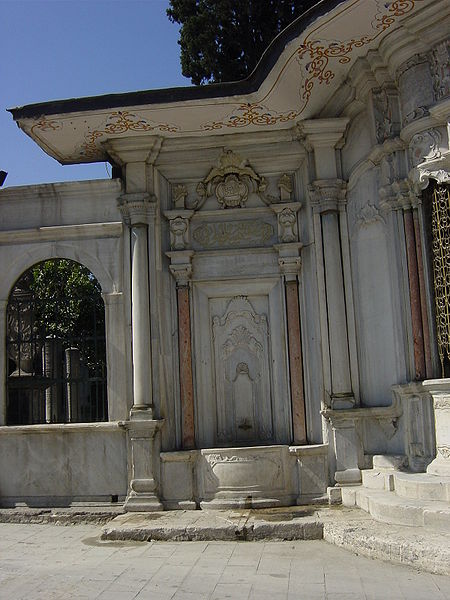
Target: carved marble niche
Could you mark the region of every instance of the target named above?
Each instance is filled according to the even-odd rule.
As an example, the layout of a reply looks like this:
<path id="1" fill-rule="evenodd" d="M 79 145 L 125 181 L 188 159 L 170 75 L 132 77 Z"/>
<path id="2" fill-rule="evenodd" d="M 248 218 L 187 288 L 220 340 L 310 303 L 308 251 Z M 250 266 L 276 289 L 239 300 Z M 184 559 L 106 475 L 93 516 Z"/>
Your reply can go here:
<path id="1" fill-rule="evenodd" d="M 271 442 L 273 438 L 272 411 L 270 376 L 270 356 L 268 338 L 268 324 L 266 315 L 256 313 L 246 296 L 237 296 L 230 301 L 224 314 L 220 316 L 214 316 L 212 321 L 216 390 L 216 408 L 217 422 L 216 441 L 220 444 L 238 443 L 245 444 L 256 442 Z"/>
<path id="2" fill-rule="evenodd" d="M 261 279 L 193 282 L 193 331 L 196 437 L 197 448 L 205 448 L 255 446 L 275 444 L 290 444 L 292 437 L 292 423 L 286 351 L 286 323 L 284 309 L 284 290 L 280 275 Z"/>

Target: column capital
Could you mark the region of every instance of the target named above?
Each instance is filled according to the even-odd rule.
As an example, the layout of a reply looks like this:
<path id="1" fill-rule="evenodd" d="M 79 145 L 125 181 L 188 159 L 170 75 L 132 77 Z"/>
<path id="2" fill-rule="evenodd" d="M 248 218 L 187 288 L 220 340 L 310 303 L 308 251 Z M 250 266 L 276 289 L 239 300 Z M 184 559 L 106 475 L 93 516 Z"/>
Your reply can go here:
<path id="1" fill-rule="evenodd" d="M 169 269 L 176 282 L 178 288 L 184 287 L 188 287 L 192 276 L 192 265 L 191 263 L 194 252 L 187 250 L 181 250 L 177 251 L 167 252 L 166 255 L 171 260 L 171 264 L 169 265 Z"/>
<path id="2" fill-rule="evenodd" d="M 147 193 L 126 193 L 128 194 L 123 194 L 119 197 L 118 206 L 121 212 L 124 223 L 131 227 L 141 225 L 147 225 L 155 215 L 157 206 L 155 197 Z"/>
<path id="3" fill-rule="evenodd" d="M 296 281 L 301 269 L 301 261 L 300 252 L 303 245 L 297 241 L 292 243 L 286 243 L 274 245 L 274 249 L 278 252 L 279 256 L 278 261 L 281 273 L 285 278 L 286 282 L 291 281 Z"/>
<path id="4" fill-rule="evenodd" d="M 314 212 L 318 213 L 337 212 L 345 207 L 346 201 L 346 195 L 347 183 L 340 179 L 327 179 L 325 180 L 317 180 L 311 183 L 309 187 L 309 190 L 311 194 L 311 203 Z"/>
<path id="5" fill-rule="evenodd" d="M 392 184 L 380 188 L 380 205 L 382 209 L 387 210 L 399 209 L 405 211 L 419 207 L 422 201 L 420 191 L 407 179 L 395 180 Z"/>

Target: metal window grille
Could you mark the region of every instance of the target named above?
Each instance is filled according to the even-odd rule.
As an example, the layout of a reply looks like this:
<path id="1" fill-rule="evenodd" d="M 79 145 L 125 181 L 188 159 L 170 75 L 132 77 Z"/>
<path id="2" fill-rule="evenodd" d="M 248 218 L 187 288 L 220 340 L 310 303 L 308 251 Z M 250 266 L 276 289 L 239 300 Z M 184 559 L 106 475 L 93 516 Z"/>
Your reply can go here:
<path id="1" fill-rule="evenodd" d="M 437 343 L 443 378 L 450 358 L 450 188 L 443 185 L 435 185 L 432 196 L 432 216 L 431 220 L 433 276 L 435 304 Z"/>
<path id="2" fill-rule="evenodd" d="M 47 289 L 36 289 L 35 280 L 41 266 L 36 266 L 25 273 L 17 282 L 10 295 L 7 310 L 7 331 L 6 348 L 8 360 L 7 395 L 7 425 L 16 425 L 103 421 L 107 420 L 106 367 L 104 308 L 99 285 L 87 269 L 72 261 L 55 260 L 42 263 L 45 267 L 60 269 L 58 284 Z M 76 272 L 88 282 L 89 297 L 82 297 L 86 292 L 73 286 L 69 289 L 64 278 L 70 277 Z"/>

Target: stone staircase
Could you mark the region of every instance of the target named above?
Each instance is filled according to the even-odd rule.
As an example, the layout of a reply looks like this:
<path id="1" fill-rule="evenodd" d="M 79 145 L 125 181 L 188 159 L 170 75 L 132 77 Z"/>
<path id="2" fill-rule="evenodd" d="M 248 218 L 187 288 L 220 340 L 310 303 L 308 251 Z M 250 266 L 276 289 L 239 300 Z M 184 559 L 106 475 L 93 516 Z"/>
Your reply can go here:
<path id="1" fill-rule="evenodd" d="M 441 477 L 425 473 L 414 473 L 402 471 L 404 456 L 374 456 L 372 469 L 362 470 L 362 485 L 342 487 L 342 505 L 350 507 L 357 506 L 370 514 L 375 520 L 390 524 L 415 527 L 421 527 L 435 532 L 450 533 L 450 477 Z"/>

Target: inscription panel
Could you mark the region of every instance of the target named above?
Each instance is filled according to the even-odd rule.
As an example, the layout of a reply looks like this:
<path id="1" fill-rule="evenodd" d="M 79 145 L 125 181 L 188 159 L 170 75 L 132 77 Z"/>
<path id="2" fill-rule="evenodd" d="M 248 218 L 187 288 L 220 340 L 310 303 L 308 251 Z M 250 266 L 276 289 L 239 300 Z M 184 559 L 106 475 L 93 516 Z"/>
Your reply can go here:
<path id="1" fill-rule="evenodd" d="M 276 243 L 276 232 L 274 224 L 265 219 L 253 219 L 251 220 L 212 222 L 204 222 L 193 226 L 192 241 L 193 248 L 197 250 L 206 249 L 220 249 L 241 248 L 270 246 Z"/>

